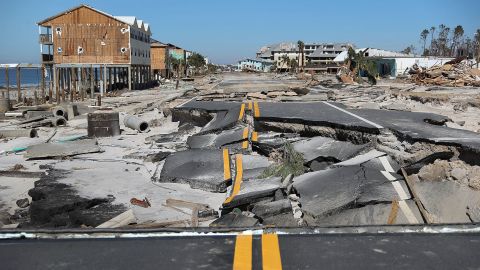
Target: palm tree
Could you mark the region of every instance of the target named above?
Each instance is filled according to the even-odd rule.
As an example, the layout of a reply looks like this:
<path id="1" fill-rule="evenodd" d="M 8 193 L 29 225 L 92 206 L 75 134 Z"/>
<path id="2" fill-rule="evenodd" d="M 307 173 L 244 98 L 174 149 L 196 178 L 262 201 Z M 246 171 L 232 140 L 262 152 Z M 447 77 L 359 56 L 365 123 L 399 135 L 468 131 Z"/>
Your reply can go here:
<path id="1" fill-rule="evenodd" d="M 451 56 L 455 56 L 455 53 L 458 48 L 458 44 L 461 39 L 462 39 L 464 32 L 463 26 L 459 25 L 455 27 L 454 30 L 452 41 L 451 50 Z"/>
<path id="2" fill-rule="evenodd" d="M 430 51 L 430 55 L 433 51 L 434 35 L 436 29 L 433 25 L 430 29 L 431 37 Z"/>
<path id="3" fill-rule="evenodd" d="M 300 55 L 300 59 L 298 63 L 299 67 L 299 69 L 300 67 L 302 72 L 303 72 L 304 62 L 304 49 L 305 45 L 303 41 L 300 40 L 299 39 L 297 43 L 298 45 Z"/>
<path id="4" fill-rule="evenodd" d="M 285 65 L 288 69 L 289 67 L 289 60 L 290 60 L 287 54 L 283 54 L 279 59 L 280 64 L 281 62 L 280 69 Z"/>
<path id="5" fill-rule="evenodd" d="M 426 29 L 425 29 L 421 32 L 421 36 L 420 34 L 422 41 L 423 39 L 423 55 L 425 56 L 426 39 L 428 37 L 429 31 Z"/>

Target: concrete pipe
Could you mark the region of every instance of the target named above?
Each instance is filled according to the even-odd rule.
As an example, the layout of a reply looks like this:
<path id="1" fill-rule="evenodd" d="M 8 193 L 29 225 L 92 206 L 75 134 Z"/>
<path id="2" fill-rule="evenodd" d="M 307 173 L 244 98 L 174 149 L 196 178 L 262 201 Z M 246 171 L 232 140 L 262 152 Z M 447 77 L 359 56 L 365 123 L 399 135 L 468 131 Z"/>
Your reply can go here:
<path id="1" fill-rule="evenodd" d="M 143 120 L 138 117 L 130 115 L 126 115 L 124 119 L 124 125 L 129 128 L 137 130 L 140 132 L 146 132 L 149 130 L 149 126 L 147 122 Z"/>
<path id="2" fill-rule="evenodd" d="M 58 106 L 52 109 L 52 113 L 53 113 L 55 117 L 56 116 L 62 117 L 66 120 L 68 117 L 68 113 L 66 109 L 62 107 Z"/>
<path id="3" fill-rule="evenodd" d="M 35 129 L 20 129 L 16 130 L 0 130 L 0 138 L 9 138 L 24 137 L 28 137 L 32 138 L 37 137 L 37 130 Z"/>
<path id="4" fill-rule="evenodd" d="M 52 126 L 56 127 L 57 126 L 65 126 L 67 122 L 67 121 L 64 117 L 60 116 L 55 116 L 57 117 L 49 118 L 50 121 L 51 119 Z"/>

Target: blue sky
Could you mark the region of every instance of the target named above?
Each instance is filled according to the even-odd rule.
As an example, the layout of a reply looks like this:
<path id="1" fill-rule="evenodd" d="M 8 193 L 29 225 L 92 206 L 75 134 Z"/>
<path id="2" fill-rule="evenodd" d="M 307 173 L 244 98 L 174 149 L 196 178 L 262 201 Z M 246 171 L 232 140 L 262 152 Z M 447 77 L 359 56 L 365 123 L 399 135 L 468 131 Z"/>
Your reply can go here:
<path id="1" fill-rule="evenodd" d="M 39 57 L 38 32 L 36 22 L 82 3 L 90 5 L 113 15 L 132 15 L 150 23 L 154 38 L 180 46 L 204 54 L 216 63 L 227 64 L 244 57 L 253 57 L 258 48 L 265 44 L 283 41 L 296 41 L 300 39 L 306 41 L 351 42 L 360 47 L 373 47 L 392 50 L 400 50 L 411 44 L 420 49 L 419 34 L 422 29 L 443 23 L 452 28 L 459 24 L 464 27 L 466 35 L 472 36 L 475 30 L 480 28 L 480 0 L 428 0 L 376 1 L 372 0 L 356 1 L 352 0 L 332 1 L 305 0 L 301 1 L 267 0 L 168 0 L 147 1 L 135 0 L 99 0 L 95 1 L 59 0 L 40 1 L 36 0 L 15 1 L 4 0 L 0 13 L 0 22 L 3 26 L 0 48 L 0 63 L 17 62 L 38 62 Z"/>

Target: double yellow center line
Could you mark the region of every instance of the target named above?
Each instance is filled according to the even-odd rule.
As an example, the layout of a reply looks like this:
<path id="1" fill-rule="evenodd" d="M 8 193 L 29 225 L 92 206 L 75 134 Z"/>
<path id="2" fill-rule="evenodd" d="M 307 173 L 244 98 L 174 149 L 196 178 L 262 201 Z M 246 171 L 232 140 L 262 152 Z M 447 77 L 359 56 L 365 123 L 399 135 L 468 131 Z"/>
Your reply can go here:
<path id="1" fill-rule="evenodd" d="M 224 201 L 224 204 L 226 204 L 232 201 L 234 197 L 238 194 L 240 190 L 241 184 L 243 177 L 243 167 L 242 156 L 241 154 L 237 154 L 236 157 L 236 171 L 234 184 L 231 195 Z"/>
<path id="2" fill-rule="evenodd" d="M 262 240 L 262 268 L 265 270 L 281 270 L 282 266 L 280 250 L 279 246 L 278 235 L 274 233 L 267 233 L 262 235 L 261 242 Z M 251 270 L 253 261 L 252 260 L 252 252 L 253 236 L 250 234 L 241 234 L 236 236 L 235 249 L 233 267 L 234 270 Z"/>

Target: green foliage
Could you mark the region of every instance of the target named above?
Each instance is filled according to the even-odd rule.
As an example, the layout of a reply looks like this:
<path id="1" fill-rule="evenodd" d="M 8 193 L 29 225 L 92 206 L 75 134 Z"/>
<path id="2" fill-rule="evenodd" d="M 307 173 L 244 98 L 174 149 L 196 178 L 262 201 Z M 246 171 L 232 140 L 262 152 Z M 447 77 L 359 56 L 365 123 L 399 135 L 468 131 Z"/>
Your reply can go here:
<path id="1" fill-rule="evenodd" d="M 197 53 L 192 53 L 192 55 L 187 59 L 188 63 L 188 65 L 198 69 L 199 68 L 204 67 L 206 63 L 204 58 L 201 54 Z"/>
<path id="2" fill-rule="evenodd" d="M 296 152 L 291 144 L 288 141 L 283 147 L 283 155 L 281 163 L 271 165 L 261 174 L 260 178 L 265 178 L 273 176 L 279 176 L 284 178 L 290 174 L 297 176 L 301 175 L 305 172 L 304 161 L 302 154 Z"/>
<path id="3" fill-rule="evenodd" d="M 371 84 L 376 84 L 376 78 L 378 75 L 378 70 L 375 61 L 366 58 L 364 51 L 359 51 L 357 54 L 354 49 L 350 47 L 348 51 L 348 54 L 346 62 L 350 69 L 354 74 L 354 79 L 358 81 L 359 80 L 358 75 L 359 72 L 362 71 L 366 73 L 368 79 Z"/>

